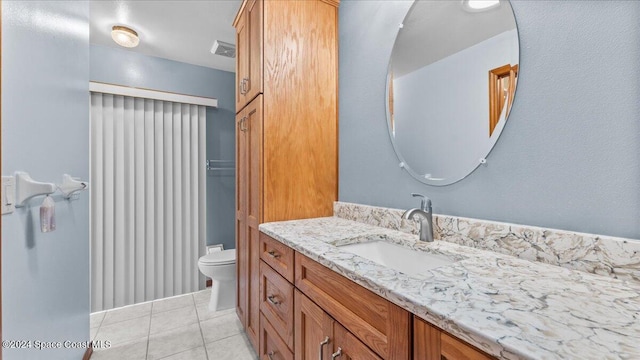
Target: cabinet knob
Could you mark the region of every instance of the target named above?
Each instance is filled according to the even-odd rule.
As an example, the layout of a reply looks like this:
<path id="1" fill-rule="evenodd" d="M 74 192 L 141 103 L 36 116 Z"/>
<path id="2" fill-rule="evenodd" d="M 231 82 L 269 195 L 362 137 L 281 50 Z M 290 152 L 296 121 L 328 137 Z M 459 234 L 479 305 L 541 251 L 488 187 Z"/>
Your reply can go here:
<path id="1" fill-rule="evenodd" d="M 324 360 L 323 357 L 323 350 L 325 345 L 329 343 L 329 339 L 330 339 L 327 335 L 324 340 L 319 344 L 319 360 Z"/>
<path id="2" fill-rule="evenodd" d="M 342 354 L 342 350 L 339 346 L 336 352 L 332 354 L 332 360 L 335 360 L 336 358 L 341 357 Z"/>
<path id="3" fill-rule="evenodd" d="M 269 360 L 273 360 L 273 355 L 275 355 L 275 352 L 273 351 L 271 351 L 268 353 L 267 354 Z"/>
<path id="4" fill-rule="evenodd" d="M 267 252 L 270 257 L 275 258 L 279 258 L 280 256 L 276 251 L 272 250 Z"/>

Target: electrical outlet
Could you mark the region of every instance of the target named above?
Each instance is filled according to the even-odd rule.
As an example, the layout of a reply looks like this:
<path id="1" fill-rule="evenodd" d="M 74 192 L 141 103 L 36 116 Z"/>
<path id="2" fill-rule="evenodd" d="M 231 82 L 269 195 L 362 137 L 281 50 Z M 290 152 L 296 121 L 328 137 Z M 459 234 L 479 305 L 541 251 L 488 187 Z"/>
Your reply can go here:
<path id="1" fill-rule="evenodd" d="M 1 198 L 0 202 L 2 215 L 13 213 L 15 209 L 15 177 L 11 176 L 2 176 L 1 193 Z"/>

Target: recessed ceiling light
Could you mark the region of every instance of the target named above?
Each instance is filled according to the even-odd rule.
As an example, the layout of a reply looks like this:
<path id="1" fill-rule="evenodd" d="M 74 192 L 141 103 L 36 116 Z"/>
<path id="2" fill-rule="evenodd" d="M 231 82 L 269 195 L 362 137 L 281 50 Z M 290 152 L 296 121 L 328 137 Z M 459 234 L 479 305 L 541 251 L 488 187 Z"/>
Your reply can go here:
<path id="1" fill-rule="evenodd" d="M 482 11 L 491 9 L 496 7 L 500 5 L 500 0 L 463 0 L 463 5 L 466 10 L 471 11 Z"/>
<path id="2" fill-rule="evenodd" d="M 111 34 L 113 40 L 119 45 L 124 47 L 131 48 L 136 47 L 139 43 L 139 38 L 137 32 L 130 28 L 123 26 L 113 26 Z"/>

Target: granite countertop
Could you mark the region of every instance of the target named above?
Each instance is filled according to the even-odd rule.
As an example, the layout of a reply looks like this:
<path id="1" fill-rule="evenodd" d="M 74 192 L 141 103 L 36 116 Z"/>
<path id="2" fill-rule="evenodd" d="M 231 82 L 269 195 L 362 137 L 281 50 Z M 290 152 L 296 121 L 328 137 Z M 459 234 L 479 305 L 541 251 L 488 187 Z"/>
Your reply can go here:
<path id="1" fill-rule="evenodd" d="M 510 256 L 441 241 L 431 243 L 419 242 L 416 235 L 333 217 L 260 224 L 259 230 L 450 333 L 497 357 L 507 359 L 640 359 L 640 284 L 520 259 Z M 442 255 L 456 261 L 452 264 L 433 269 L 417 275 L 407 275 L 339 249 L 336 245 L 369 241 L 373 238 L 386 241 L 429 253 Z"/>

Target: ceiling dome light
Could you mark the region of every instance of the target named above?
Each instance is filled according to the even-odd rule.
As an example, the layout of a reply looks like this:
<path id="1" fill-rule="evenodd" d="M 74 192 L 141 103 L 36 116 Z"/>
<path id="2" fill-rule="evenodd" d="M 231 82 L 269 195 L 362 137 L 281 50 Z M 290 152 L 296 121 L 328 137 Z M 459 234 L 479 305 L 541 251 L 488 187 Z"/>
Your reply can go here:
<path id="1" fill-rule="evenodd" d="M 111 34 L 113 40 L 119 45 L 128 48 L 132 48 L 136 47 L 139 43 L 139 38 L 137 32 L 127 27 L 123 26 L 113 26 Z"/>
<path id="2" fill-rule="evenodd" d="M 491 9 L 496 7 L 500 5 L 500 0 L 463 0 L 463 4 L 465 8 L 469 11 L 482 11 Z"/>

